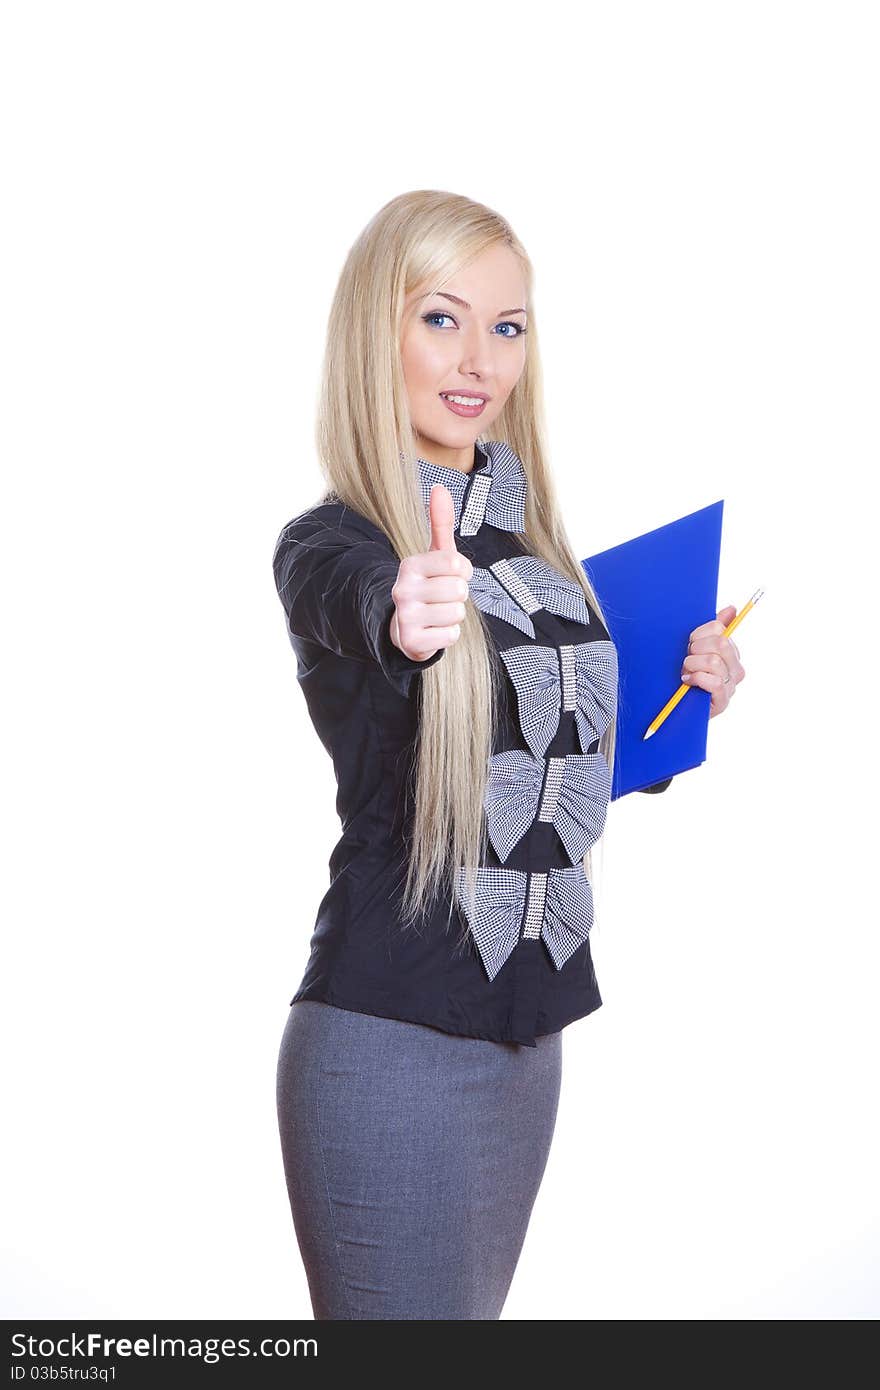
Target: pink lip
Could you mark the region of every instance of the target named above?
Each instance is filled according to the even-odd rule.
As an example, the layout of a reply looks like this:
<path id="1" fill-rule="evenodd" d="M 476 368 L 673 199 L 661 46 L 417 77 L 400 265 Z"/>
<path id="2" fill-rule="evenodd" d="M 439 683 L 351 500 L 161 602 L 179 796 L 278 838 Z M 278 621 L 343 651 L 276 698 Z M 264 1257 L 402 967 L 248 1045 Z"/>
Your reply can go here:
<path id="1" fill-rule="evenodd" d="M 484 398 L 479 406 L 472 407 L 468 407 L 457 404 L 448 400 L 445 396 L 441 395 L 440 398 L 451 412 L 463 418 L 474 418 L 480 415 L 485 408 L 487 402 Z M 459 394 L 469 394 L 464 391 Z"/>

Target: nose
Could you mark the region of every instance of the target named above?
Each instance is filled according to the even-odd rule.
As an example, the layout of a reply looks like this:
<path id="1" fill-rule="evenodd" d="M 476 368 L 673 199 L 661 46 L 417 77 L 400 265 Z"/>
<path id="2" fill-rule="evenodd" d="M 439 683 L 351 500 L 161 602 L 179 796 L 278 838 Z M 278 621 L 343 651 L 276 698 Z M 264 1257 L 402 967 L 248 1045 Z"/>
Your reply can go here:
<path id="1" fill-rule="evenodd" d="M 460 370 L 463 375 L 474 375 L 482 379 L 490 373 L 492 362 L 490 348 L 482 331 L 475 327 L 469 332 L 465 331 L 462 335 L 461 344 Z"/>

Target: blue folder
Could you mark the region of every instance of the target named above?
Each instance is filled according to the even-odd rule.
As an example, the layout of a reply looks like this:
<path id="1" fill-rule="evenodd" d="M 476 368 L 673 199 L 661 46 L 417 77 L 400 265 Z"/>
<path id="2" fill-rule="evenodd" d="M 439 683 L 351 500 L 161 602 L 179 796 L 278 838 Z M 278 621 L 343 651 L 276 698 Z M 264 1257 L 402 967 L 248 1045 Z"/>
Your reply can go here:
<path id="1" fill-rule="evenodd" d="M 711 693 L 692 686 L 650 739 L 644 740 L 644 732 L 677 689 L 692 629 L 716 617 L 723 506 L 723 499 L 700 510 L 581 561 L 602 607 L 606 625 L 617 649 L 620 682 L 611 800 L 699 766 L 705 760 Z"/>

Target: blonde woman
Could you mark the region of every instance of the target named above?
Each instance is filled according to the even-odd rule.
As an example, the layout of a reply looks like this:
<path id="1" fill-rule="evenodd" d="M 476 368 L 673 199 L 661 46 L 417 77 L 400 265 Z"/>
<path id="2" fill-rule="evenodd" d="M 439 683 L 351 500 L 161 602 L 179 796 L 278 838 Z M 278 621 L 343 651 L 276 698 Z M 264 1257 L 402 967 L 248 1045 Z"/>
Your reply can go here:
<path id="1" fill-rule="evenodd" d="M 602 835 L 610 793 L 617 695 L 617 658 L 596 597 L 565 533 L 543 441 L 541 379 L 530 261 L 507 222 L 495 210 L 452 193 L 417 190 L 381 208 L 350 250 L 332 303 L 316 437 L 327 493 L 282 529 L 272 567 L 311 720 L 335 767 L 342 835 L 330 858 L 330 886 L 319 907 L 304 977 L 290 1005 L 278 1058 L 277 1103 L 286 1184 L 316 1319 L 499 1319 L 549 1154 L 560 1090 L 562 1029 L 602 1005 L 588 942 L 593 918 L 591 851 Z M 734 644 L 720 636 L 734 609 L 692 634 L 685 677 L 712 692 L 712 714 L 724 709 L 744 673 Z"/>

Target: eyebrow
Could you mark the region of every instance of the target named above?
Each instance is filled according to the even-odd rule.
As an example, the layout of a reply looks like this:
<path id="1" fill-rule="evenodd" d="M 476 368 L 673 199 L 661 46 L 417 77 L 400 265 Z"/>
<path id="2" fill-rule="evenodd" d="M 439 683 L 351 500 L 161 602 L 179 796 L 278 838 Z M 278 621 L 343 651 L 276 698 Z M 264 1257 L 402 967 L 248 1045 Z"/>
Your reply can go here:
<path id="1" fill-rule="evenodd" d="M 469 310 L 472 308 L 465 300 L 449 293 L 443 292 L 436 292 L 436 296 L 445 298 Z M 513 309 L 507 309 L 500 311 L 496 317 L 519 313 L 525 314 L 528 312 L 523 308 L 517 308 Z M 422 298 L 435 297 L 429 294 Z"/>

